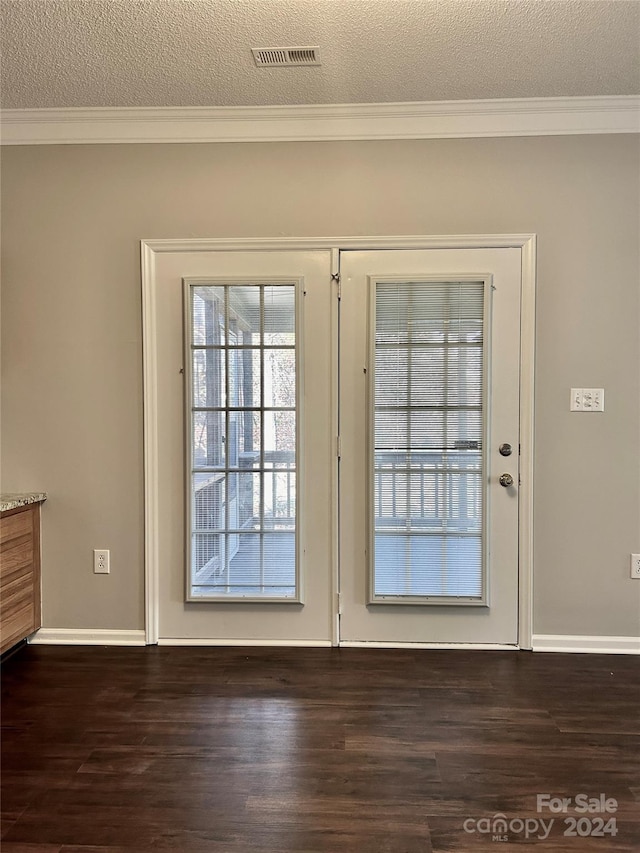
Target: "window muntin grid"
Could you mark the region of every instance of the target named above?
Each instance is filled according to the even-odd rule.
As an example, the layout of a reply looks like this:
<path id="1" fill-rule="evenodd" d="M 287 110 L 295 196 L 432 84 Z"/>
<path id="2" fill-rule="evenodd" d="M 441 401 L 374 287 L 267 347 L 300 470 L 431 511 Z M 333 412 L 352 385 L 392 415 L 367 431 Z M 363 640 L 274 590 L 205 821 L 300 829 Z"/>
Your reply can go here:
<path id="1" fill-rule="evenodd" d="M 186 327 L 188 378 L 188 453 L 191 476 L 189 487 L 188 600 L 299 601 L 299 583 L 297 513 L 298 354 L 296 334 L 298 282 L 192 282 L 186 282 Z"/>

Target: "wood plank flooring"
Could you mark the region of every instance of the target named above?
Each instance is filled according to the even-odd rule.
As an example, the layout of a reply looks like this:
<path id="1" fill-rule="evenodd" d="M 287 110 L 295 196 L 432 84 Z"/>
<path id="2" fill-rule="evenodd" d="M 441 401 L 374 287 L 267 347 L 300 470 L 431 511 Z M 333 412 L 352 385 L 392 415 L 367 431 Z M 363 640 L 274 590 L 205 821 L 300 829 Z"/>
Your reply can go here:
<path id="1" fill-rule="evenodd" d="M 341 649 L 125 648 L 25 646 L 3 665 L 2 853 L 131 853 L 153 849 L 198 853 L 411 853 L 523 850 L 581 853 L 640 852 L 640 662 L 637 657 L 489 652 Z M 575 796 L 580 794 L 617 799 L 616 813 L 575 813 Z M 597 817 L 617 819 L 617 835 L 565 837 L 565 818 L 573 816 L 582 832 L 600 829 Z M 537 793 L 572 799 L 566 815 L 537 811 Z M 489 820 L 499 812 L 508 820 L 507 840 L 494 840 Z M 546 838 L 539 819 L 556 819 Z"/>

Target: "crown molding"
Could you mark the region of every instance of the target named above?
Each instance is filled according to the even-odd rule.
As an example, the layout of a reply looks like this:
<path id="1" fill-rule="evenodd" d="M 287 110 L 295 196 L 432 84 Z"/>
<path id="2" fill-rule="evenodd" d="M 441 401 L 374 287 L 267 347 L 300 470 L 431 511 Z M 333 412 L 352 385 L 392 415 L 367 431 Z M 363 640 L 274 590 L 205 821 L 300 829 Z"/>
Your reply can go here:
<path id="1" fill-rule="evenodd" d="M 0 111 L 1 143 L 7 145 L 61 144 L 184 143 L 365 140 L 495 137 L 627 133 L 640 133 L 640 96 L 481 100 L 364 104 L 214 107 L 21 109 Z"/>

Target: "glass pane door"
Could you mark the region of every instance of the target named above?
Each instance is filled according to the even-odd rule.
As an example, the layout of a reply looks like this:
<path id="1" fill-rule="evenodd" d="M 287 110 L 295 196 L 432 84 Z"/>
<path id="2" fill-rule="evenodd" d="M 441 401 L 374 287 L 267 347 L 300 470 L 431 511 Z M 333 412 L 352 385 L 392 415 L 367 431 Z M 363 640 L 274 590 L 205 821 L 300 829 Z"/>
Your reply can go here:
<path id="1" fill-rule="evenodd" d="M 473 643 L 509 645 L 517 643 L 518 604 L 518 456 L 502 457 L 498 449 L 502 442 L 519 447 L 520 249 L 503 249 L 348 251 L 341 252 L 340 387 L 340 635 L 342 644 Z M 510 488 L 500 486 L 500 475 L 507 473 L 514 479 Z"/>
<path id="2" fill-rule="evenodd" d="M 443 601 L 451 598 L 457 603 L 482 601 L 485 589 L 483 544 L 483 357 L 485 289 L 484 281 L 380 281 L 376 281 L 372 301 L 373 376 L 369 377 L 373 392 L 372 468 L 373 530 L 370 601 Z"/>
<path id="3" fill-rule="evenodd" d="M 164 251 L 155 257 L 153 298 L 157 424 L 157 471 L 153 499 L 157 502 L 158 634 L 161 642 L 330 645 L 335 632 L 335 552 L 332 539 L 336 461 L 337 408 L 335 404 L 335 287 L 331 280 L 332 257 L 329 251 L 222 250 Z"/>

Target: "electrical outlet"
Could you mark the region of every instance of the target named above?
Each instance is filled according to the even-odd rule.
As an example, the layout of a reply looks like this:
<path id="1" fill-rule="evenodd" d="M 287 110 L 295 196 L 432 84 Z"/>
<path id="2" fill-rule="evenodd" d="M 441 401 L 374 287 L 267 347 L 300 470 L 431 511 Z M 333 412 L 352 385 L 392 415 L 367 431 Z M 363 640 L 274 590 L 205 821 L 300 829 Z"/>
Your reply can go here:
<path id="1" fill-rule="evenodd" d="M 631 554 L 630 563 L 630 577 L 633 579 L 640 579 L 640 554 Z"/>
<path id="2" fill-rule="evenodd" d="M 94 557 L 94 573 L 106 574 L 110 573 L 110 552 L 106 549 L 98 549 L 93 551 Z"/>

